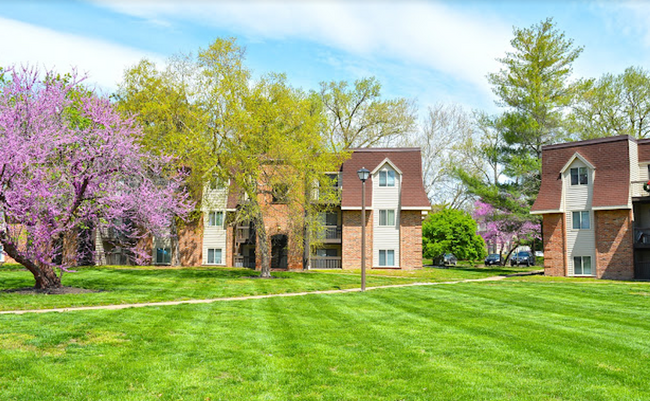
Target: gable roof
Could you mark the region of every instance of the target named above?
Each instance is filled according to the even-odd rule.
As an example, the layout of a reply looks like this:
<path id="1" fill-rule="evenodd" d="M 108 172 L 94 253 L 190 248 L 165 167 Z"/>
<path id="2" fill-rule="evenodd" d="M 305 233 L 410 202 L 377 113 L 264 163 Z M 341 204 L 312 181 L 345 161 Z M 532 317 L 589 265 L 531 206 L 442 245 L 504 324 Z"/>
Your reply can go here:
<path id="1" fill-rule="evenodd" d="M 562 172 L 578 157 L 597 171 L 591 184 L 593 189 L 592 208 L 601 209 L 620 207 L 629 203 L 630 179 L 630 141 L 635 141 L 631 136 L 621 136 L 544 146 L 542 150 L 542 182 L 536 201 L 531 209 L 531 213 L 549 213 L 561 211 L 562 191 Z"/>
<path id="2" fill-rule="evenodd" d="M 401 207 L 406 209 L 410 208 L 417 209 L 430 209 L 430 203 L 423 186 L 421 159 L 421 152 L 419 148 L 363 148 L 353 150 L 351 157 L 342 164 L 342 195 L 341 208 L 354 209 L 361 208 L 361 183 L 356 172 L 364 166 L 373 173 L 387 162 L 402 175 L 401 186 Z M 366 184 L 366 207 L 372 207 L 372 174 Z"/>
<path id="3" fill-rule="evenodd" d="M 588 167 L 593 170 L 595 170 L 595 168 L 588 160 L 583 157 L 580 153 L 576 152 L 569 160 L 564 166 L 561 170 L 560 173 L 564 173 L 571 165 L 577 159 L 581 161 Z"/>
<path id="4" fill-rule="evenodd" d="M 387 158 L 377 165 L 375 169 L 370 172 L 371 176 L 375 174 L 386 164 L 390 165 L 392 169 L 396 171 L 399 175 L 403 174 L 401 170 L 391 162 L 389 158 Z"/>

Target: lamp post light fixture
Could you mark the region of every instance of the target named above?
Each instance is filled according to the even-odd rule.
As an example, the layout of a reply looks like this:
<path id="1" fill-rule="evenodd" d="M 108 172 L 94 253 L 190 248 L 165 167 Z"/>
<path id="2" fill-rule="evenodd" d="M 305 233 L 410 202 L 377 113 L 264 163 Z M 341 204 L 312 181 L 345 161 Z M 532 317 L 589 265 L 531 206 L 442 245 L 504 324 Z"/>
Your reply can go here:
<path id="1" fill-rule="evenodd" d="M 365 291 L 366 284 L 365 259 L 366 256 L 365 251 L 365 227 L 366 223 L 365 198 L 365 185 L 366 181 L 369 177 L 370 171 L 363 166 L 361 169 L 357 171 L 358 176 L 362 183 L 362 207 L 361 211 L 362 215 L 361 224 L 361 285 L 361 291 Z"/>

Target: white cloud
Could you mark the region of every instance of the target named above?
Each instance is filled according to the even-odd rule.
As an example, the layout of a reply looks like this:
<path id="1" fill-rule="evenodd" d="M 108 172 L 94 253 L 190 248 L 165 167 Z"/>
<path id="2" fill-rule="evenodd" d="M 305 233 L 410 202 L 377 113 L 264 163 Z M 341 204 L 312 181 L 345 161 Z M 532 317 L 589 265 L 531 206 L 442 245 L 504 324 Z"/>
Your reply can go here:
<path id="1" fill-rule="evenodd" d="M 439 3 L 423 2 L 344 2 L 340 1 L 280 2 L 185 2 L 181 3 L 140 1 L 132 2 L 99 0 L 99 4 L 119 12 L 155 21 L 173 20 L 179 18 L 227 29 L 252 38 L 309 40 L 359 56 L 371 58 L 386 58 L 406 64 L 433 69 L 459 80 L 471 83 L 488 93 L 489 89 L 485 74 L 499 70 L 499 65 L 495 58 L 503 56 L 509 45 L 512 27 L 495 17 L 480 15 L 467 11 L 459 12 Z"/>
<path id="2" fill-rule="evenodd" d="M 19 38 L 19 40 L 6 40 L 0 41 L 0 65 L 4 66 L 13 65 L 32 65 L 47 69 L 53 69 L 60 73 L 69 72 L 75 67 L 79 73 L 88 75 L 88 83 L 95 84 L 101 89 L 110 91 L 116 88 L 123 75 L 124 69 L 136 63 L 144 57 L 157 61 L 162 60 L 160 56 L 102 41 L 60 32 L 8 19 L 0 18 L 0 37 L 9 38 Z"/>

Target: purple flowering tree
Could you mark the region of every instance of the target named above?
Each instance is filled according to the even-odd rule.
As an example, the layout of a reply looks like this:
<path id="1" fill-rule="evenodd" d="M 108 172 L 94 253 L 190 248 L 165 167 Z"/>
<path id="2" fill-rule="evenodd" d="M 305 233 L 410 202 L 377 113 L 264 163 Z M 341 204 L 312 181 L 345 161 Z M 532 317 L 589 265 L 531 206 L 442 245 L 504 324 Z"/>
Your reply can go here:
<path id="1" fill-rule="evenodd" d="M 164 233 L 173 217 L 186 215 L 190 205 L 182 188 L 182 178 L 165 159 L 145 153 L 137 142 L 141 130 L 130 120 L 125 120 L 115 111 L 107 99 L 99 97 L 82 86 L 75 75 L 62 78 L 49 73 L 43 76 L 35 68 L 14 68 L 3 71 L 0 85 L 0 241 L 6 253 L 29 270 L 35 276 L 35 288 L 44 289 L 60 287 L 61 281 L 55 270 L 65 271 L 69 267 L 62 256 L 64 240 L 89 227 L 101 227 L 128 230 L 131 238 L 142 239 L 149 235 Z"/>
<path id="2" fill-rule="evenodd" d="M 479 229 L 478 234 L 482 236 L 488 246 L 494 246 L 499 254 L 505 255 L 501 263 L 504 265 L 514 250 L 524 241 L 529 241 L 540 238 L 541 225 L 526 218 L 505 210 L 504 211 L 480 200 L 475 203 L 475 209 L 473 213 L 473 217 L 477 222 Z"/>

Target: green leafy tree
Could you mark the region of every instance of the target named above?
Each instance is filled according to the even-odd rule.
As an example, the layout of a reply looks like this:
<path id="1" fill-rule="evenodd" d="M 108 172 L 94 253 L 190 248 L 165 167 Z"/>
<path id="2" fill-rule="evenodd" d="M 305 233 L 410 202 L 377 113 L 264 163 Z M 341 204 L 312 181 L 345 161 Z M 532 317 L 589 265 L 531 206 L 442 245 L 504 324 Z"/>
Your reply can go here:
<path id="1" fill-rule="evenodd" d="M 332 149 L 343 149 L 378 146 L 387 146 L 393 143 L 409 132 L 415 129 L 415 108 L 412 102 L 404 98 L 381 100 L 381 85 L 375 77 L 356 80 L 353 86 L 344 81 L 338 82 L 322 82 L 319 96 L 323 104 L 327 118 L 326 134 L 330 145 Z"/>
<path id="2" fill-rule="evenodd" d="M 441 254 L 450 252 L 456 255 L 459 259 L 468 260 L 476 260 L 484 258 L 487 254 L 484 239 L 477 234 L 477 224 L 469 214 L 460 210 L 445 208 L 435 213 L 431 213 L 425 220 L 422 227 L 423 245 L 424 256 L 430 258 L 436 257 Z"/>
<path id="3" fill-rule="evenodd" d="M 621 75 L 606 74 L 598 80 L 581 80 L 582 87 L 576 97 L 576 103 L 570 116 L 571 128 L 575 138 L 582 140 L 587 139 L 620 135 L 629 135 L 639 139 L 650 137 L 650 72 L 640 67 L 629 67 Z"/>
<path id="4" fill-rule="evenodd" d="M 295 238 L 306 234 L 307 228 L 327 202 L 311 202 L 311 184 L 326 179 L 325 172 L 335 170 L 342 160 L 341 155 L 329 152 L 321 135 L 325 127 L 322 105 L 318 98 L 290 87 L 283 75 L 268 74 L 253 82 L 250 71 L 244 64 L 244 50 L 232 38 L 217 40 L 206 49 L 202 49 L 195 55 L 179 56 L 172 60 L 163 72 L 157 71 L 151 62 L 144 61 L 127 72 L 117 97 L 123 109 L 135 113 L 146 124 L 144 145 L 179 158 L 191 172 L 190 185 L 199 197 L 207 180 L 215 178 L 230 185 L 240 198 L 234 222 L 253 222 L 256 228 L 258 249 L 261 257 L 261 277 L 270 277 L 270 239 L 264 223 L 267 211 L 274 198 L 280 197 Z M 320 200 L 326 197 L 326 191 L 320 190 Z M 301 248 L 302 242 L 291 244 L 295 248 Z"/>
<path id="5" fill-rule="evenodd" d="M 525 195 L 534 197 L 538 191 L 541 180 L 541 147 L 565 139 L 564 117 L 579 87 L 579 83 L 570 83 L 569 79 L 572 72 L 572 64 L 582 52 L 582 47 L 576 47 L 571 39 L 567 38 L 564 33 L 558 30 L 553 20 L 549 18 L 528 28 L 515 28 L 511 44 L 514 50 L 499 60 L 504 67 L 498 72 L 487 75 L 499 100 L 497 104 L 507 109 L 494 123 L 504 140 L 505 145 L 502 149 L 502 155 L 505 162 L 505 174 L 513 179 Z"/>

